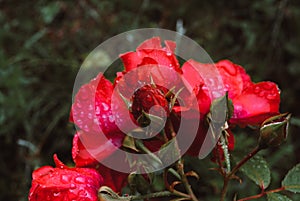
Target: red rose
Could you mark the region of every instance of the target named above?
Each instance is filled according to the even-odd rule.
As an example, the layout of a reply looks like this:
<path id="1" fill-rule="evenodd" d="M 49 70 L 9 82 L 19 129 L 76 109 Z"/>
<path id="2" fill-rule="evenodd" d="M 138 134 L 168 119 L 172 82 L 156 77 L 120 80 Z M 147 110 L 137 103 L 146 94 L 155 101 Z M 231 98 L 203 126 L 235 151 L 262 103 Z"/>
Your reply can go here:
<path id="1" fill-rule="evenodd" d="M 266 119 L 279 113 L 280 95 L 280 91 L 275 83 L 271 82 L 261 82 L 256 84 L 251 85 L 245 89 L 243 91 L 240 95 L 232 99 L 234 107 L 234 113 L 231 119 L 230 118 L 230 123 L 234 124 L 245 125 L 254 125 L 258 126 Z"/>
<path id="2" fill-rule="evenodd" d="M 28 197 L 29 201 L 38 201 L 42 200 L 49 201 L 67 201 L 71 200 L 78 201 L 98 201 L 98 190 L 103 182 L 103 180 L 101 176 L 96 170 L 88 168 L 70 168 L 65 166 L 62 162 L 57 159 L 56 155 L 54 155 L 54 160 L 56 164 L 56 168 L 49 166 L 45 166 L 38 169 L 33 172 L 32 177 L 32 186 L 29 193 Z"/>
<path id="3" fill-rule="evenodd" d="M 250 78 L 242 67 L 235 64 L 227 60 L 224 60 L 217 63 L 216 64 L 223 81 L 225 90 L 228 91 L 229 97 L 233 101 L 234 109 L 234 113 L 231 119 L 230 118 L 230 123 L 234 124 L 238 124 L 243 126 L 248 125 L 254 125 L 258 126 L 266 119 L 279 113 L 280 95 L 280 91 L 275 83 L 271 82 L 267 82 L 253 83 Z"/>
<path id="4" fill-rule="evenodd" d="M 233 101 L 234 111 L 233 115 L 229 121 L 233 125 L 238 125 L 242 126 L 251 125 L 259 125 L 267 118 L 279 113 L 280 92 L 276 84 L 271 82 L 267 82 L 253 83 L 242 67 L 227 60 L 221 61 L 215 64 L 203 64 L 189 59 L 182 67 L 183 72 L 183 76 L 188 83 L 187 88 L 196 95 L 198 102 L 198 107 L 191 107 L 188 109 L 199 111 L 202 118 L 209 112 L 211 103 L 214 98 L 213 95 L 214 91 L 210 91 L 210 88 L 214 89 L 218 87 L 213 86 L 216 82 L 216 80 L 205 83 L 205 76 L 209 76 L 213 77 L 213 73 L 219 74 L 219 78 L 221 78 L 224 92 L 228 92 L 229 98 Z M 200 148 L 207 133 L 207 127 L 202 123 L 199 127 L 197 136 L 188 152 L 188 154 L 195 156 L 199 153 Z M 206 70 L 200 70 L 200 68 L 206 68 Z M 207 84 L 211 84 L 212 86 L 207 86 Z"/>
<path id="5" fill-rule="evenodd" d="M 100 73 L 97 77 L 81 87 L 75 97 L 71 113 L 71 119 L 80 130 L 77 135 L 75 135 L 73 142 L 73 158 L 77 166 L 87 165 L 90 162 L 94 161 L 90 156 L 88 160 L 82 160 L 87 158 L 88 152 L 83 153 L 82 148 L 84 143 L 85 152 L 87 148 L 94 153 L 91 155 L 99 161 L 108 156 L 121 146 L 124 135 L 117 125 L 117 120 L 119 124 L 127 125 L 122 115 L 122 111 L 126 111 L 128 114 L 125 103 L 119 98 L 117 104 L 113 104 L 115 113 L 112 112 L 112 105 L 113 85 Z"/>
<path id="6" fill-rule="evenodd" d="M 229 122 L 233 124 L 246 125 L 259 125 L 267 118 L 279 113 L 280 92 L 276 84 L 272 82 L 267 82 L 253 83 L 242 67 L 227 60 L 223 60 L 215 64 L 215 65 L 223 83 L 224 92 L 228 92 L 229 98 L 232 99 L 234 107 L 234 113 Z M 198 73 L 198 68 L 209 68 L 212 64 L 202 64 L 192 60 L 190 60 L 183 65 L 183 77 L 187 80 L 191 87 L 190 91 L 193 90 L 197 97 L 199 105 L 199 109 L 202 116 L 209 112 L 211 102 L 213 98 L 210 94 L 209 87 L 204 81 L 204 75 Z"/>

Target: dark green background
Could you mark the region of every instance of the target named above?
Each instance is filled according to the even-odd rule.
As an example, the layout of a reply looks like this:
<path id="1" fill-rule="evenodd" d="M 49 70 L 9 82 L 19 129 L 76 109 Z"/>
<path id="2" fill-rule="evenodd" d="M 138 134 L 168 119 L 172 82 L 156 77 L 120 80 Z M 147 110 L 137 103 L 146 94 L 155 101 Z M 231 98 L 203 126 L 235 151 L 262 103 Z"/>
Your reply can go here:
<path id="1" fill-rule="evenodd" d="M 226 0 L 208 1 L 171 1 L 129 0 L 123 1 L 101 0 L 57 1 L 38 0 L 34 1 L 2 0 L 0 4 L 0 145 L 0 200 L 26 200 L 31 180 L 31 171 L 37 167 L 48 164 L 53 165 L 52 158 L 53 153 L 57 153 L 62 160 L 71 164 L 71 145 L 74 128 L 68 121 L 72 95 L 72 89 L 76 74 L 82 62 L 89 52 L 105 40 L 115 35 L 132 29 L 152 27 L 176 30 L 176 21 L 182 20 L 187 36 L 198 42 L 210 55 L 214 61 L 226 58 L 245 67 L 254 81 L 270 80 L 278 83 L 281 90 L 281 112 L 293 112 L 291 131 L 288 143 L 277 149 L 263 152 L 273 171 L 273 184 L 276 188 L 287 170 L 300 161 L 300 143 L 298 139 L 300 120 L 299 100 L 300 92 L 300 1 L 276 0 L 230 1 Z M 201 200 L 212 200 L 214 195 L 219 193 L 220 180 L 214 178 L 219 175 L 207 171 L 205 177 L 210 188 L 199 190 L 205 197 Z M 237 150 L 249 144 L 256 136 L 237 133 Z M 249 189 L 247 181 L 242 185 L 232 186 L 232 192 L 238 190 L 247 196 L 258 191 L 255 187 Z M 198 170 L 201 174 L 202 170 L 197 166 Z M 250 182 L 249 186 L 256 186 Z"/>

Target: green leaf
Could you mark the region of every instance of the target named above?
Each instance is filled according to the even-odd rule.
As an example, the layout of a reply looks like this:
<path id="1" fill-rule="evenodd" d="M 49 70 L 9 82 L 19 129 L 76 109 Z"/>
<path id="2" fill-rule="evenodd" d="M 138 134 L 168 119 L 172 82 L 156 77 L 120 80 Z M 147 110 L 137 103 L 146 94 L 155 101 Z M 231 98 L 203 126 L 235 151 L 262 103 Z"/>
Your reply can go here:
<path id="1" fill-rule="evenodd" d="M 284 195 L 276 193 L 268 193 L 267 196 L 267 200 L 270 201 L 292 201 L 291 199 Z"/>
<path id="2" fill-rule="evenodd" d="M 255 156 L 251 159 L 244 165 L 241 167 L 241 171 L 246 175 L 253 181 L 263 189 L 267 188 L 269 186 L 271 178 L 271 175 L 270 170 L 267 163 L 264 158 L 261 158 L 263 157 L 256 155 L 258 156 Z"/>
<path id="3" fill-rule="evenodd" d="M 282 185 L 285 189 L 294 193 L 300 193 L 300 163 L 299 163 L 289 171 L 282 182 Z"/>
<path id="4" fill-rule="evenodd" d="M 149 190 L 150 189 L 150 185 L 148 181 L 145 179 L 143 175 L 134 173 L 131 173 L 128 177 L 128 182 L 131 188 L 138 191 L 138 192 L 142 194 L 146 194 Z"/>
<path id="5" fill-rule="evenodd" d="M 124 139 L 122 145 L 124 146 L 122 147 L 128 148 L 137 152 L 138 152 L 140 151 L 136 148 L 135 143 L 135 139 L 132 137 L 128 135 L 126 135 Z"/>
<path id="6" fill-rule="evenodd" d="M 213 101 L 210 108 L 210 117 L 212 122 L 215 123 L 219 124 L 222 126 L 224 125 L 226 120 L 227 120 L 228 114 L 228 96 L 227 94 L 214 100 Z"/>
<path id="7" fill-rule="evenodd" d="M 98 193 L 98 198 L 99 196 L 100 200 L 111 201 L 130 201 L 130 197 L 122 197 L 120 196 L 116 193 L 110 188 L 106 186 L 102 186 L 99 190 Z"/>
<path id="8" fill-rule="evenodd" d="M 173 162 L 176 161 L 181 157 L 179 148 L 177 142 L 174 137 L 174 139 L 173 139 L 161 146 L 161 147 L 158 154 L 159 158 L 164 162 L 162 163 L 169 164 Z"/>

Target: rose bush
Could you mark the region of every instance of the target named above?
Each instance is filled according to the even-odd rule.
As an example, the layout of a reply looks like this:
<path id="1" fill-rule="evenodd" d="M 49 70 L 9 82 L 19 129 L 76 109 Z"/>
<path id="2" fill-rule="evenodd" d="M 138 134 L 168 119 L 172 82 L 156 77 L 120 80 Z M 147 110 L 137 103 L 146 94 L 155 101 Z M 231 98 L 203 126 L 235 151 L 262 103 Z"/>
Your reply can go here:
<path id="1" fill-rule="evenodd" d="M 272 82 L 266 82 L 254 83 L 242 67 L 227 60 L 223 60 L 213 64 L 205 64 L 192 60 L 185 61 L 181 68 L 174 51 L 177 45 L 171 41 L 165 41 L 165 47 L 162 47 L 159 36 L 145 41 L 135 51 L 122 54 L 120 57 L 124 65 L 124 71 L 118 72 L 113 84 L 101 73 L 95 78 L 81 87 L 74 98 L 70 116 L 70 121 L 76 125 L 77 129 L 73 139 L 72 155 L 76 168 L 68 168 L 55 158 L 58 167 L 54 168 L 47 166 L 36 170 L 33 174 L 32 187 L 30 191 L 29 200 L 43 199 L 48 200 L 55 200 L 82 199 L 81 191 L 85 190 L 86 200 L 97 200 L 96 192 L 100 185 L 108 186 L 114 191 L 120 193 L 122 189 L 127 183 L 127 173 L 123 173 L 110 169 L 100 162 L 106 159 L 113 157 L 116 150 L 120 149 L 136 153 L 143 153 L 143 151 L 158 151 L 167 143 L 175 137 L 180 128 L 181 122 L 186 121 L 191 128 L 196 128 L 195 140 L 191 137 L 189 132 L 185 133 L 186 140 L 193 140 L 184 154 L 198 156 L 200 150 L 204 140 L 208 134 L 209 124 L 209 116 L 214 100 L 227 94 L 233 105 L 233 112 L 226 120 L 229 126 L 223 128 L 226 129 L 225 142 L 229 152 L 234 149 L 234 135 L 231 130 L 236 125 L 243 127 L 249 125 L 258 127 L 263 121 L 272 116 L 279 114 L 280 92 L 276 84 Z M 151 116 L 159 119 L 162 115 L 166 121 L 161 133 L 141 141 L 145 147 L 141 150 L 131 144 L 124 146 L 124 140 L 128 134 L 139 126 L 143 128 L 151 124 Z M 222 145 L 218 142 L 213 151 L 213 161 L 224 162 L 224 151 Z M 213 75 L 214 79 L 207 81 L 205 73 L 198 71 L 206 68 L 206 72 Z M 83 184 L 76 182 L 80 175 L 84 180 Z M 68 182 L 62 181 L 61 177 L 69 177 Z M 182 142 L 178 141 L 178 145 L 180 150 Z"/>
<path id="2" fill-rule="evenodd" d="M 279 105 L 280 101 L 279 90 L 275 83 L 269 82 L 253 83 L 242 67 L 227 60 L 221 61 L 215 64 L 203 64 L 192 60 L 185 62 L 181 69 L 174 53 L 177 44 L 171 41 L 165 41 L 166 47 L 162 47 L 160 39 L 156 37 L 143 42 L 136 50 L 136 52 L 130 52 L 120 55 L 124 65 L 124 71 L 117 73 L 117 77 L 113 85 L 100 74 L 97 78 L 80 88 L 73 103 L 71 117 L 73 114 L 74 123 L 82 130 L 74 136 L 73 151 L 73 157 L 77 166 L 88 166 L 93 163 L 96 164 L 103 159 L 113 153 L 113 150 L 121 146 L 123 137 L 127 134 L 119 130 L 118 125 L 115 121 L 125 121 L 121 123 L 125 128 L 129 121 L 136 120 L 141 116 L 143 112 L 149 113 L 149 109 L 156 105 L 162 107 L 168 116 L 172 113 L 180 117 L 180 113 L 195 110 L 200 113 L 201 121 L 199 121 L 198 130 L 195 140 L 187 151 L 188 155 L 197 156 L 207 133 L 208 127 L 203 119 L 208 114 L 213 99 L 202 74 L 198 72 L 197 68 L 206 68 L 210 65 L 215 66 L 222 80 L 224 92 L 228 92 L 228 96 L 232 100 L 234 107 L 234 113 L 229 121 L 231 126 L 238 125 L 259 125 L 267 118 L 279 113 Z M 84 140 L 83 134 L 90 138 L 95 135 L 95 140 L 91 140 L 100 151 L 101 146 L 107 146 L 101 142 L 114 146 L 108 146 L 102 151 L 91 156 L 87 150 L 93 150 L 93 146 L 89 142 L 84 145 L 79 141 Z M 169 90 L 174 89 L 183 89 L 179 95 L 185 105 L 180 105 L 176 102 L 172 109 L 170 106 L 172 97 L 176 91 L 173 91 L 171 96 L 167 97 Z M 163 140 L 155 138 L 155 139 L 144 141 L 145 145 L 152 151 L 157 151 L 164 144 Z M 119 93 L 131 103 L 131 108 L 127 108 L 123 101 L 119 98 L 112 104 L 113 91 L 117 88 Z M 99 132 L 99 126 L 109 140 L 103 139 L 96 133 Z M 196 95 L 198 105 L 192 105 L 190 99 L 192 95 Z M 233 135 L 230 135 L 230 151 L 234 147 Z M 178 124 L 177 118 L 170 118 L 174 125 L 175 131 Z M 221 159 L 223 153 L 218 145 L 214 154 L 219 153 Z M 112 107 L 118 107 L 117 113 L 112 113 Z M 94 98 L 95 100 L 95 105 L 91 105 Z M 93 114 L 92 108 L 95 108 L 95 114 Z M 95 127 L 95 132 L 89 130 Z M 193 118 L 192 111 L 189 118 Z M 135 91 L 133 94 L 127 91 Z M 167 127 L 165 132 L 169 134 Z M 128 110 L 132 112 L 128 115 Z M 152 85 L 146 84 L 153 82 Z M 166 137 L 171 138 L 170 134 Z"/>

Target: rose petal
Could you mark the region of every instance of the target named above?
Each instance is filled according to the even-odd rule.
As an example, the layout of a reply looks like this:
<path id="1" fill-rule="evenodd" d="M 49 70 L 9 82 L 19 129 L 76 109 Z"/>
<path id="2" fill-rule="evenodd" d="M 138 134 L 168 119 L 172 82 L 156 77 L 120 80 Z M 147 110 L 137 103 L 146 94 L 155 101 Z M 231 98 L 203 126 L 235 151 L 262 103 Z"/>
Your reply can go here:
<path id="1" fill-rule="evenodd" d="M 261 82 L 250 86 L 243 91 L 241 95 L 233 99 L 234 111 L 233 117 L 231 118 L 230 122 L 234 124 L 247 125 L 247 124 L 252 125 L 258 125 L 262 123 L 265 119 L 269 117 L 279 113 L 280 96 L 280 92 L 276 84 L 272 82 Z"/>
<path id="2" fill-rule="evenodd" d="M 222 80 L 224 85 L 225 91 L 228 91 L 229 98 L 233 99 L 235 97 L 241 94 L 243 90 L 251 85 L 252 85 L 251 79 L 250 79 L 249 75 L 247 75 L 244 69 L 240 66 L 235 64 L 228 60 L 223 60 L 216 63 L 216 66 L 219 72 L 222 77 Z"/>
<path id="3" fill-rule="evenodd" d="M 160 38 L 158 37 L 154 37 L 142 43 L 141 45 L 137 47 L 136 52 L 130 52 L 123 54 L 119 55 L 122 60 L 125 67 L 125 72 L 127 72 L 131 70 L 140 66 L 142 66 L 150 64 L 156 64 L 162 66 L 166 66 L 173 69 L 179 73 L 182 73 L 179 64 L 175 55 L 174 56 L 174 51 L 176 47 L 175 43 L 171 41 L 165 41 L 167 47 L 163 48 L 162 49 Z"/>
<path id="4" fill-rule="evenodd" d="M 148 49 L 162 49 L 161 42 L 160 38 L 158 37 L 155 37 L 151 38 L 147 40 L 146 40 L 142 43 L 136 48 L 137 50 Z"/>
<path id="5" fill-rule="evenodd" d="M 103 135 L 87 133 L 82 132 L 84 131 L 80 131 L 75 134 L 75 135 L 73 139 L 72 156 L 75 163 L 77 167 L 87 167 L 95 166 L 102 160 L 108 157 L 120 147 L 122 143 L 122 139 L 118 139 L 114 138 L 114 141 L 108 139 Z"/>
<path id="6" fill-rule="evenodd" d="M 89 155 L 84 148 L 81 141 L 85 140 L 84 144 L 89 150 L 93 152 L 93 156 L 97 158 L 97 160 L 101 160 L 110 154 L 120 146 L 121 146 L 124 135 L 119 129 L 117 125 L 121 124 L 126 125 L 126 121 L 122 117 L 121 112 L 128 108 L 124 108 L 124 102 L 119 98 L 117 102 L 112 103 L 113 85 L 100 74 L 96 78 L 81 87 L 76 96 L 72 108 L 72 114 L 74 122 L 81 130 L 78 135 L 75 135 L 73 143 L 73 157 L 77 165 L 82 166 L 92 163 L 91 162 Z M 115 112 L 112 111 L 112 104 L 113 106 Z M 80 140 L 77 138 L 80 134 Z M 99 154 L 102 149 L 103 153 Z M 85 158 L 88 161 L 84 161 Z"/>

